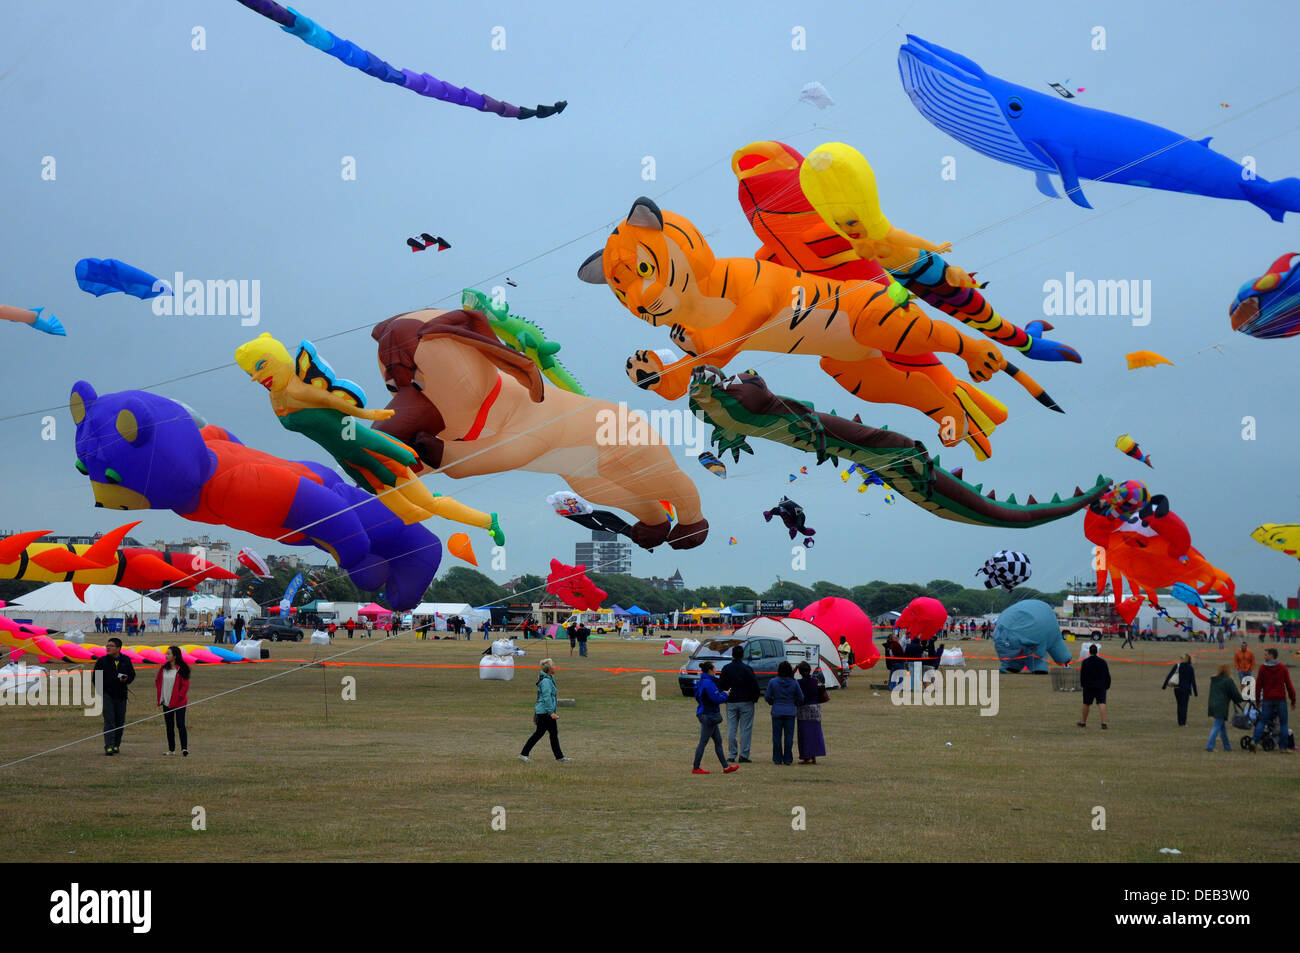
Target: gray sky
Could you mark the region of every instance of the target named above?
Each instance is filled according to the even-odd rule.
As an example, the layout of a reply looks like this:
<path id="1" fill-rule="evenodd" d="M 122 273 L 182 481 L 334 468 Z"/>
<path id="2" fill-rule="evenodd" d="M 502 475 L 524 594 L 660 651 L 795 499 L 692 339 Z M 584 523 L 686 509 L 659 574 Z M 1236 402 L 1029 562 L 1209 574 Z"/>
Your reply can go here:
<path id="1" fill-rule="evenodd" d="M 1293 31 L 1266 27 L 1294 20 L 1294 5 L 1182 3 L 1002 4 L 998 12 L 960 2 L 682 4 L 500 3 L 492 7 L 309 0 L 304 14 L 391 62 L 525 105 L 569 99 L 563 116 L 520 123 L 422 98 L 344 67 L 230 0 L 174 4 L 122 3 L 12 6 L 0 37 L 0 95 L 6 127 L 0 302 L 49 308 L 69 329 L 66 340 L 5 326 L 0 528 L 82 533 L 114 527 L 122 515 L 93 510 L 89 483 L 77 473 L 66 399 L 72 382 L 86 378 L 101 392 L 146 387 L 190 404 L 249 444 L 289 458 L 329 458 L 275 422 L 264 395 L 233 363 L 234 347 L 265 330 L 291 346 L 308 337 L 341 375 L 362 383 L 376 407 L 386 400 L 368 327 L 399 311 L 457 304 L 461 287 L 517 282 L 509 304 L 545 327 L 590 393 L 650 410 L 663 404 L 625 380 L 623 358 L 637 347 L 668 347 L 667 335 L 633 319 L 607 289 L 579 283 L 574 271 L 641 193 L 696 222 L 719 256 L 751 256 L 757 244 L 737 203 L 729 156 L 751 140 L 780 139 L 805 152 L 836 139 L 858 146 L 876 169 L 884 209 L 896 226 L 956 246 L 949 260 L 979 273 L 996 308 L 1020 325 L 1043 315 L 1043 283 L 1055 277 L 1150 280 L 1153 320 L 1144 328 L 1123 317 L 1054 317 L 1055 337 L 1083 353 L 1083 366 L 1019 361 L 1068 411 L 1064 418 L 1044 410 L 1004 376 L 986 387 L 1011 409 L 983 465 L 965 447 L 943 451 L 943 463 L 1005 494 L 1065 492 L 1098 476 L 1143 479 L 1189 523 L 1195 546 L 1247 591 L 1294 594 L 1297 564 L 1248 538 L 1258 523 L 1300 521 L 1294 403 L 1296 341 L 1261 342 L 1230 332 L 1226 310 L 1239 286 L 1300 243 L 1294 217 L 1279 225 L 1249 204 L 1084 182 L 1093 212 L 1039 196 L 1030 173 L 980 156 L 935 129 L 913 109 L 898 80 L 896 52 L 908 31 L 967 55 L 993 74 L 1046 92 L 1049 80 L 1086 88 L 1081 103 L 1138 117 L 1199 139 L 1235 159 L 1252 154 L 1267 179 L 1300 174 Z M 996 531 L 938 520 L 905 502 L 885 506 L 879 487 L 860 495 L 795 451 L 762 442 L 721 482 L 683 455 L 713 529 L 700 550 L 634 555 L 636 575 L 683 573 L 687 584 L 894 580 L 965 579 L 996 549 L 1027 551 L 1042 589 L 1091 572 L 1081 516 L 1029 531 Z M 262 324 L 243 328 L 236 317 L 156 317 L 148 303 L 120 295 L 96 299 L 76 289 L 72 266 L 81 257 L 116 257 L 159 275 L 260 280 Z M 556 478 L 520 473 L 459 481 L 435 478 L 434 489 L 500 515 L 509 540 L 507 573 L 539 572 L 586 534 L 545 509 Z M 906 407 L 859 403 L 817 370 L 815 359 L 751 354 L 731 366 L 758 369 L 775 389 L 939 445 L 932 422 Z M 786 492 L 805 507 L 818 534 L 805 571 L 793 571 L 786 534 L 760 515 Z M 149 540 L 205 531 L 167 511 L 151 511 L 133 535 Z M 1143 347 L 1164 353 L 1176 366 L 1128 372 L 1122 355 Z M 450 252 L 410 254 L 404 238 L 426 230 L 451 240 Z M 796 101 L 803 84 L 821 80 L 837 103 L 823 112 Z M 1151 472 L 1112 445 L 1126 431 L 1155 459 Z M 57 419 L 56 440 L 40 439 L 44 408 Z M 1090 49 L 1093 26 L 1107 28 L 1107 51 Z M 343 156 L 356 157 L 357 180 L 341 179 Z M 41 180 L 42 157 L 56 158 L 57 179 Z M 657 180 L 642 181 L 642 157 L 655 157 Z M 1242 417 L 1255 417 L 1258 439 L 1242 440 Z M 806 28 L 807 50 L 791 50 L 793 27 Z M 490 49 L 496 25 L 506 27 L 506 51 Z M 191 50 L 193 27 L 206 29 L 206 51 Z M 260 545 L 249 535 L 216 529 L 237 545 Z M 941 180 L 941 161 L 956 157 L 956 180 Z M 812 472 L 791 486 L 786 475 L 804 465 Z M 490 544 L 474 534 L 481 565 Z M 459 527 L 430 523 L 442 538 Z"/>

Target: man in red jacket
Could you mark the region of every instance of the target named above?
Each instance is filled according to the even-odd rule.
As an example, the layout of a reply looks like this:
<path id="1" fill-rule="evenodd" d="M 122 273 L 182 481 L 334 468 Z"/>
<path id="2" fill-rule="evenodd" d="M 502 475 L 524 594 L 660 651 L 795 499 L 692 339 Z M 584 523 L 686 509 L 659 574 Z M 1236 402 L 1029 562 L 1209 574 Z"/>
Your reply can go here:
<path id="1" fill-rule="evenodd" d="M 1270 647 L 1265 650 L 1265 659 L 1257 674 L 1256 685 L 1256 696 L 1260 705 L 1260 712 L 1249 748 L 1253 751 L 1267 725 L 1276 717 L 1280 722 L 1280 733 L 1278 737 L 1278 750 L 1290 754 L 1287 701 L 1293 711 L 1296 704 L 1296 692 L 1287 668 L 1278 662 L 1278 649 Z"/>

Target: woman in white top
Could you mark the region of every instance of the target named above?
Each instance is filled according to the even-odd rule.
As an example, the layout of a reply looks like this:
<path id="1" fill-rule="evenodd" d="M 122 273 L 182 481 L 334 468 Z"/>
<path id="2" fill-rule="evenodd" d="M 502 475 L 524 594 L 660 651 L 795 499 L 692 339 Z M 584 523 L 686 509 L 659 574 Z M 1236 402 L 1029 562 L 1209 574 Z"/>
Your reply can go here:
<path id="1" fill-rule="evenodd" d="M 175 736 L 178 728 L 183 756 L 188 756 L 188 742 L 185 718 L 188 702 L 188 693 L 190 681 L 190 667 L 185 661 L 180 649 L 173 645 L 166 650 L 164 663 L 158 671 L 156 678 L 158 705 L 163 708 L 168 746 L 167 756 L 175 753 Z"/>

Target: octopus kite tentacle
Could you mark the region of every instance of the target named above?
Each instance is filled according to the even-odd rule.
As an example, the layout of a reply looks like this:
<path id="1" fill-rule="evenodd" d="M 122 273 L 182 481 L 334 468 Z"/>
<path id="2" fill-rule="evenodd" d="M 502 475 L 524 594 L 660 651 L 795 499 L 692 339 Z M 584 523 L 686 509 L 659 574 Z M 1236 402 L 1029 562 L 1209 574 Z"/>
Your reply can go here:
<path id="1" fill-rule="evenodd" d="M 568 101 L 561 101 L 551 105 L 539 105 L 534 108 L 522 107 L 498 100 L 484 94 L 440 80 L 430 74 L 395 68 L 384 60 L 325 29 L 307 17 L 270 0 L 236 0 L 243 6 L 280 25 L 285 31 L 297 36 L 308 44 L 373 77 L 405 88 L 424 96 L 514 119 L 545 118 L 562 112 Z"/>

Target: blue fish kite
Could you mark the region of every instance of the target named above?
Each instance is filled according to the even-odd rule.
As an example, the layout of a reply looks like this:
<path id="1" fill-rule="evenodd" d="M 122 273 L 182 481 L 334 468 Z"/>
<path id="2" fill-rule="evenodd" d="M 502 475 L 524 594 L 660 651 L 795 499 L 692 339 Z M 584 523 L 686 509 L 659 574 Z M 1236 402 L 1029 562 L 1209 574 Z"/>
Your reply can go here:
<path id="1" fill-rule="evenodd" d="M 1090 209 L 1079 182 L 1084 179 L 1247 201 L 1269 214 L 1276 221 L 1282 221 L 1286 212 L 1300 212 L 1300 179 L 1290 178 L 1274 182 L 1253 176 L 1239 164 L 1208 148 L 1210 137 L 1194 141 L 1161 127 L 1118 114 L 1086 107 L 993 77 L 970 59 L 909 34 L 898 55 L 902 84 L 918 111 L 940 130 L 986 156 L 1033 171 L 1038 190 L 1049 197 L 1059 197 L 1048 175 L 1058 173 L 1071 202 Z"/>
<path id="2" fill-rule="evenodd" d="M 1190 606 L 1205 608 L 1206 606 L 1200 594 L 1192 587 L 1185 583 L 1179 582 L 1172 585 L 1171 590 L 1171 595 L 1180 601 Z"/>
<path id="3" fill-rule="evenodd" d="M 122 292 L 143 299 L 148 299 L 164 294 L 172 294 L 169 284 L 150 274 L 123 262 L 113 259 L 101 259 L 86 258 L 77 262 L 75 272 L 78 285 L 83 291 L 99 296 L 116 292 Z"/>

